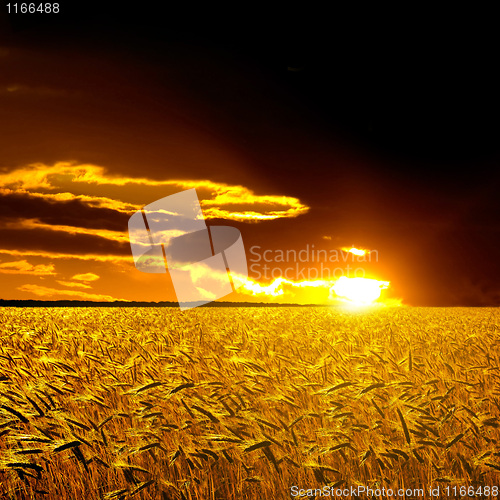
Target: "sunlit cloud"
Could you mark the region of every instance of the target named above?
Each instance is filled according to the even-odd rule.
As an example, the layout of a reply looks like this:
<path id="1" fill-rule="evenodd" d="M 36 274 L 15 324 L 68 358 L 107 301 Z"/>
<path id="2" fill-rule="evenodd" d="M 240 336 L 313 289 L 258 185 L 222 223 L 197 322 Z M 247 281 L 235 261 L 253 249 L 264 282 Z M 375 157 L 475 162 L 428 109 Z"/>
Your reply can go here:
<path id="1" fill-rule="evenodd" d="M 87 284 L 83 283 L 76 282 L 60 281 L 56 281 L 60 284 L 64 286 L 78 288 L 91 288 L 91 286 Z"/>
<path id="2" fill-rule="evenodd" d="M 107 262 L 111 263 L 120 264 L 120 263 L 134 265 L 132 255 L 112 255 L 87 253 L 81 254 L 58 252 L 31 250 L 3 249 L 0 249 L 0 255 L 35 257 L 42 257 L 50 259 L 75 259 L 85 261 Z"/>
<path id="3" fill-rule="evenodd" d="M 25 284 L 17 287 L 17 290 L 41 297 L 52 298 L 61 296 L 66 297 L 71 297 L 75 300 L 110 301 L 122 300 L 109 295 L 88 293 L 78 290 L 64 290 L 47 287 L 34 284 Z"/>
<path id="4" fill-rule="evenodd" d="M 131 215 L 141 209 L 153 199 L 196 187 L 204 218 L 253 222 L 296 217 L 307 212 L 309 208 L 294 197 L 280 195 L 258 194 L 244 186 L 219 183 L 208 180 L 170 179 L 158 180 L 141 177 L 137 178 L 111 174 L 104 167 L 93 165 L 79 165 L 68 162 L 60 162 L 53 165 L 32 164 L 9 171 L 0 171 L 0 199 L 2 203 L 0 215 L 0 228 L 7 237 L 0 253 L 19 264 L 0 265 L 0 273 L 42 275 L 55 274 L 54 264 L 33 266 L 27 260 L 32 257 L 48 258 L 53 262 L 59 259 L 110 263 L 122 267 L 133 266 L 133 257 L 126 252 L 129 240 L 126 222 Z M 85 273 L 56 281 L 63 289 L 45 287 L 34 284 L 25 284 L 17 290 L 43 297 L 77 297 L 82 300 L 115 300 L 115 297 L 84 292 L 99 276 L 93 273 Z M 207 292 L 212 284 L 204 274 L 196 280 L 196 292 L 208 300 L 214 298 Z"/>
<path id="5" fill-rule="evenodd" d="M 0 184 L 4 193 L 24 193 L 28 196 L 35 196 L 56 201 L 66 201 L 76 199 L 90 206 L 110 209 L 131 214 L 140 209 L 141 205 L 125 201 L 128 193 L 123 192 L 122 199 L 118 200 L 104 196 L 88 195 L 88 185 L 109 186 L 120 186 L 165 187 L 169 194 L 181 190 L 196 188 L 206 219 L 221 218 L 232 220 L 255 222 L 280 218 L 296 217 L 307 212 L 310 208 L 294 197 L 275 195 L 260 195 L 241 185 L 233 186 L 208 180 L 160 180 L 126 177 L 108 173 L 104 167 L 86 164 L 78 165 L 68 162 L 59 162 L 51 166 L 39 163 L 26 166 L 0 175 Z M 148 189 L 143 189 L 145 197 Z"/>
<path id="6" fill-rule="evenodd" d="M 365 249 L 359 249 L 355 247 L 344 247 L 341 249 L 345 252 L 350 253 L 357 256 L 363 256 L 370 253 L 370 251 Z"/>
<path id="7" fill-rule="evenodd" d="M 307 212 L 310 208 L 302 204 L 297 198 L 285 196 L 261 195 L 255 195 L 254 192 L 242 186 L 230 186 L 212 183 L 208 181 L 204 181 L 199 185 L 190 182 L 191 187 L 200 188 L 209 188 L 215 196 L 211 199 L 204 199 L 200 200 L 206 218 L 223 218 L 237 220 L 251 220 L 255 221 L 291 217 L 296 217 Z M 240 207 L 246 207 L 260 207 L 260 211 L 247 209 L 243 211 Z"/>
<path id="8" fill-rule="evenodd" d="M 23 187 L 14 189 L 5 187 L 0 187 L 0 194 L 7 195 L 15 194 L 22 195 L 29 198 L 40 199 L 55 203 L 58 202 L 79 201 L 88 206 L 94 208 L 98 208 L 109 209 L 114 211 L 128 214 L 138 209 L 139 205 L 131 203 L 124 202 L 107 197 L 101 196 L 94 196 L 65 192 L 49 193 L 32 191 L 38 187 L 27 188 Z M 55 189 L 55 186 L 46 187 L 42 185 L 37 189 Z M 2 174 L 0 175 L 1 180 Z"/>
<path id="9" fill-rule="evenodd" d="M 85 227 L 72 226 L 60 224 L 50 224 L 41 222 L 36 219 L 21 219 L 23 220 L 9 221 L 5 221 L 0 224 L 0 229 L 10 229 L 23 230 L 40 229 L 53 232 L 60 232 L 73 235 L 88 235 L 97 236 L 109 240 L 111 240 L 122 243 L 129 243 L 129 238 L 126 232 L 115 231 L 103 229 L 97 229 Z"/>
<path id="10" fill-rule="evenodd" d="M 34 265 L 30 263 L 26 260 L 21 260 L 17 261 L 6 262 L 0 263 L 0 273 L 4 274 L 27 275 L 35 275 L 40 276 L 55 275 L 54 268 L 55 270 L 54 264 L 50 264 L 46 265 L 42 264 Z"/>
<path id="11" fill-rule="evenodd" d="M 96 281 L 100 278 L 98 275 L 88 272 L 90 273 L 78 274 L 74 275 L 71 279 L 76 280 L 88 282 Z"/>

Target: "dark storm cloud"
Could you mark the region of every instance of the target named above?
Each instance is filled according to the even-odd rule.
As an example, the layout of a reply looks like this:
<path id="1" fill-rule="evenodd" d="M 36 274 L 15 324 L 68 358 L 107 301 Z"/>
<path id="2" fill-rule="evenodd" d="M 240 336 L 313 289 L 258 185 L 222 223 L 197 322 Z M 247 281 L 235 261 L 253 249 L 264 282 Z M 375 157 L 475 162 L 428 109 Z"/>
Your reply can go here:
<path id="1" fill-rule="evenodd" d="M 57 255 L 115 255 L 117 256 L 130 255 L 130 245 L 126 242 L 118 242 L 95 235 L 83 234 L 72 234 L 62 231 L 53 231 L 35 227 L 28 229 L 21 229 L 1 228 L 2 235 L 1 250 L 26 252 L 24 251 L 47 252 Z"/>
<path id="2" fill-rule="evenodd" d="M 126 232 L 129 215 L 108 208 L 92 207 L 77 199 L 62 201 L 51 200 L 19 193 L 0 194 L 0 220 L 13 220 L 36 219 L 43 223 L 51 225 L 65 225 L 75 227 L 91 229 L 101 229 L 115 231 Z"/>

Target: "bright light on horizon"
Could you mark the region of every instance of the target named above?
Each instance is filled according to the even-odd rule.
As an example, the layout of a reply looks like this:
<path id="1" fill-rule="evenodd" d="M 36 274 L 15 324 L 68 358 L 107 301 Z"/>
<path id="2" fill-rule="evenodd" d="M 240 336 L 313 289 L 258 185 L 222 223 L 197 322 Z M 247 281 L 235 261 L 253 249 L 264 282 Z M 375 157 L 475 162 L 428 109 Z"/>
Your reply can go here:
<path id="1" fill-rule="evenodd" d="M 389 281 L 381 281 L 373 279 L 361 278 L 348 278 L 344 276 L 339 278 L 333 286 L 333 290 L 337 296 L 347 299 L 355 304 L 364 305 L 371 304 L 380 298 L 382 289 L 388 288 L 390 283 Z"/>
<path id="2" fill-rule="evenodd" d="M 266 296 L 270 298 L 275 298 L 279 297 L 284 298 L 288 295 L 293 298 L 292 290 L 295 288 L 310 289 L 313 295 L 313 289 L 317 290 L 321 289 L 325 290 L 325 299 L 328 292 L 328 301 L 333 302 L 340 300 L 353 305 L 372 305 L 381 297 L 381 290 L 389 288 L 390 282 L 366 278 L 349 278 L 344 276 L 334 280 L 308 280 L 296 281 L 280 277 L 275 279 L 268 284 L 262 284 L 250 278 L 238 276 L 233 276 L 233 280 L 239 287 L 240 292 L 255 296 Z M 376 302 L 379 304 L 383 302 Z"/>

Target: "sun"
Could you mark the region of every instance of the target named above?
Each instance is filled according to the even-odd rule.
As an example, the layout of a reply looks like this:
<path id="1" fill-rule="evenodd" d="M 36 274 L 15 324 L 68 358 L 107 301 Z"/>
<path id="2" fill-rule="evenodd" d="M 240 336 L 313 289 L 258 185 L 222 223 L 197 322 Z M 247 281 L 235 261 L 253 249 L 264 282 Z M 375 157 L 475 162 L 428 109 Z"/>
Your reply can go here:
<path id="1" fill-rule="evenodd" d="M 307 289 L 308 302 L 322 303 L 326 301 L 333 304 L 341 302 L 345 304 L 357 306 L 365 306 L 379 304 L 390 305 L 400 305 L 400 299 L 394 299 L 378 301 L 382 290 L 389 288 L 391 282 L 365 278 L 349 278 L 344 276 L 334 280 L 305 280 L 299 281 L 289 280 L 281 277 L 274 279 L 270 284 L 262 284 L 248 277 L 232 274 L 232 278 L 241 292 L 256 296 L 265 296 L 271 299 L 284 298 L 296 299 L 293 290 L 300 289 Z"/>
<path id="2" fill-rule="evenodd" d="M 372 279 L 362 278 L 354 278 L 340 277 L 333 286 L 333 290 L 338 297 L 344 298 L 356 305 L 368 305 L 373 303 L 380 297 L 382 289 L 388 288 L 390 282 Z"/>

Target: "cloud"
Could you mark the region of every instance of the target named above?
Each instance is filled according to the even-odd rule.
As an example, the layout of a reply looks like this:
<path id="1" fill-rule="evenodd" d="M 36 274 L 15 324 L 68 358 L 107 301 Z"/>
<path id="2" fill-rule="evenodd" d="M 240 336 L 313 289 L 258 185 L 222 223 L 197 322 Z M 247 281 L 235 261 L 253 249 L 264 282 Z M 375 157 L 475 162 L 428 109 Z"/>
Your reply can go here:
<path id="1" fill-rule="evenodd" d="M 73 290 L 64 290 L 47 287 L 34 284 L 25 284 L 16 288 L 20 291 L 32 294 L 36 296 L 54 298 L 52 297 L 62 296 L 71 297 L 77 300 L 109 301 L 122 300 L 111 296 L 99 294 L 93 294 L 81 291 Z"/>
<path id="2" fill-rule="evenodd" d="M 55 254 L 78 255 L 88 254 L 101 255 L 130 255 L 130 246 L 126 241 L 120 242 L 111 240 L 92 234 L 73 234 L 61 231 L 56 233 L 39 228 L 35 229 L 27 230 L 8 228 L 3 228 L 1 231 L 3 241 L 1 242 L 2 250 L 7 251 L 13 255 L 18 250 L 31 251 L 33 255 L 35 251 Z"/>
<path id="3" fill-rule="evenodd" d="M 218 218 L 238 221 L 257 222 L 274 219 L 296 217 L 308 211 L 308 207 L 295 198 L 281 195 L 256 194 L 250 189 L 240 185 L 229 185 L 208 180 L 157 180 L 145 178 L 134 178 L 110 174 L 105 168 L 94 165 L 78 165 L 68 162 L 60 162 L 51 166 L 38 163 L 10 170 L 0 169 L 0 227 L 2 237 L 0 252 L 12 256 L 40 256 L 53 258 L 75 258 L 87 260 L 132 262 L 130 252 L 128 229 L 128 218 L 150 201 L 187 189 L 196 188 L 205 218 L 210 219 Z"/>
<path id="4" fill-rule="evenodd" d="M 54 269 L 55 269 L 53 264 L 43 265 L 44 264 L 34 265 L 25 260 L 18 260 L 20 261 L 15 261 L 0 263 L 0 273 L 5 274 L 13 274 L 20 275 L 18 274 L 43 276 L 50 275 L 55 275 Z"/>
<path id="5" fill-rule="evenodd" d="M 12 220 L 17 224 L 20 220 L 27 224 L 71 226 L 81 228 L 96 229 L 119 232 L 123 232 L 127 226 L 129 209 L 136 206 L 128 205 L 126 211 L 122 205 L 111 207 L 98 206 L 96 199 L 89 197 L 79 197 L 66 193 L 59 193 L 55 196 L 41 193 L 32 193 L 24 191 L 15 191 L 8 189 L 0 189 L 0 218 L 6 221 Z"/>
<path id="6" fill-rule="evenodd" d="M 60 284 L 64 286 L 79 288 L 91 288 L 91 286 L 83 283 L 79 283 L 64 281 L 56 281 Z"/>
<path id="7" fill-rule="evenodd" d="M 61 232 L 72 235 L 90 235 L 122 243 L 129 243 L 128 233 L 103 229 L 96 229 L 85 227 L 80 227 L 68 225 L 42 223 L 36 219 L 27 219 L 20 221 L 0 224 L 0 228 L 6 228 L 19 230 L 34 229 L 56 232 Z"/>
<path id="8" fill-rule="evenodd" d="M 97 186 L 105 191 L 106 187 L 142 187 L 141 194 L 147 199 L 148 188 L 164 188 L 164 196 L 186 189 L 196 188 L 206 218 L 222 218 L 231 220 L 256 222 L 273 219 L 297 217 L 310 209 L 296 198 L 282 195 L 267 195 L 257 194 L 249 188 L 239 185 L 229 185 L 208 180 L 156 180 L 143 177 L 135 178 L 110 174 L 104 167 L 87 164 L 78 165 L 70 162 L 59 162 L 51 166 L 39 163 L 33 164 L 0 174 L 0 185 L 4 185 L 3 194 L 21 193 L 27 196 L 42 198 L 56 202 L 78 201 L 82 205 L 131 214 L 140 209 L 142 205 L 108 197 L 89 194 Z M 124 189 L 120 196 L 125 199 L 131 190 Z"/>
<path id="9" fill-rule="evenodd" d="M 93 273 L 87 273 L 83 274 L 80 274 L 74 275 L 71 279 L 83 281 L 95 281 L 99 279 L 100 277 L 97 275 Z"/>
<path id="10" fill-rule="evenodd" d="M 16 248 L 14 249 L 0 249 L 0 254 L 11 256 L 42 257 L 53 259 L 67 259 L 65 260 L 74 259 L 88 261 L 109 262 L 117 264 L 129 264 L 133 268 L 134 266 L 132 254 L 117 255 L 97 254 L 88 252 L 88 253 L 77 254 L 75 253 L 45 250 L 29 249 L 20 250 Z"/>

